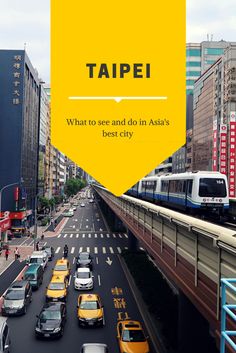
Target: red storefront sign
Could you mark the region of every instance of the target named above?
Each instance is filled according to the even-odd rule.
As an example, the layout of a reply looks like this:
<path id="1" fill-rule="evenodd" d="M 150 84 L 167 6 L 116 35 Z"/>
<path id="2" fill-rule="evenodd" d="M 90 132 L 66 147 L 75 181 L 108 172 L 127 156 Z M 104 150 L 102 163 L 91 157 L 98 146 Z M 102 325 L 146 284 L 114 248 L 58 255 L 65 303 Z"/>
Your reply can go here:
<path id="1" fill-rule="evenodd" d="M 217 171 L 217 121 L 216 119 L 213 123 L 213 144 L 212 161 L 212 169 L 213 171 Z"/>
<path id="2" fill-rule="evenodd" d="M 235 170 L 236 166 L 235 159 L 236 137 L 236 112 L 231 112 L 230 115 L 230 130 L 229 139 L 230 137 L 229 146 L 229 196 L 231 197 L 235 197 Z"/>
<path id="3" fill-rule="evenodd" d="M 20 211 L 22 212 L 11 212 L 10 214 L 10 218 L 13 219 L 17 219 L 21 220 L 25 218 L 26 218 L 26 212 L 24 211 Z"/>
<path id="4" fill-rule="evenodd" d="M 1 232 L 8 231 L 6 230 L 10 229 L 11 225 L 11 221 L 10 218 L 6 218 L 2 220 L 0 220 L 0 228 Z"/>
<path id="5" fill-rule="evenodd" d="M 221 124 L 220 127 L 220 172 L 223 174 L 227 174 L 227 125 L 225 124 Z"/>

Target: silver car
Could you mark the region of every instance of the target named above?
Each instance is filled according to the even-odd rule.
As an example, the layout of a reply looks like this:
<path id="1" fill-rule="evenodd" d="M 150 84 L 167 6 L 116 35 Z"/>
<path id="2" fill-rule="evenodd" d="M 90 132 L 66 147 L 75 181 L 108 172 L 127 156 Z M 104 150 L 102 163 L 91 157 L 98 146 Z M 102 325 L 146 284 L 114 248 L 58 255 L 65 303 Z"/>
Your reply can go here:
<path id="1" fill-rule="evenodd" d="M 84 343 L 81 349 L 81 353 L 108 353 L 108 348 L 106 344 L 94 343 Z"/>
<path id="2" fill-rule="evenodd" d="M 6 318 L 0 317 L 0 353 L 9 353 L 10 351 L 10 345 L 9 328 L 7 324 L 6 319 Z"/>

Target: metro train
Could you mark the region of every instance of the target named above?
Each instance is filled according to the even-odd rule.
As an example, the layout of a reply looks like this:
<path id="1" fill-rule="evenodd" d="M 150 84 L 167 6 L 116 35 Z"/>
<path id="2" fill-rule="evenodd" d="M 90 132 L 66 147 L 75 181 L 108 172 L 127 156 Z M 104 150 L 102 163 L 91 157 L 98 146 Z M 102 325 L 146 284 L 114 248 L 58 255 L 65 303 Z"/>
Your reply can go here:
<path id="1" fill-rule="evenodd" d="M 226 176 L 218 172 L 208 172 L 199 171 L 195 172 L 189 172 L 177 174 L 170 174 L 159 176 L 146 177 L 142 179 L 130 189 L 128 190 L 127 194 L 136 197 L 172 208 L 182 210 L 190 214 L 214 214 L 220 216 L 225 216 L 229 207 L 228 185 Z"/>

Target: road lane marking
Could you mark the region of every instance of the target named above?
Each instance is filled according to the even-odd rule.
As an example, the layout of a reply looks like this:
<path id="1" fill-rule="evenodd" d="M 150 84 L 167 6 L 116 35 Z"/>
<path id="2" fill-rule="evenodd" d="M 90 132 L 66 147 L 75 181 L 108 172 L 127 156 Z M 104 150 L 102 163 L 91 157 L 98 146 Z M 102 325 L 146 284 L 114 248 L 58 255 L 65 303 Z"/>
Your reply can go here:
<path id="1" fill-rule="evenodd" d="M 95 233 L 94 237 L 95 235 L 95 238 L 97 238 L 97 234 Z"/>
<path id="2" fill-rule="evenodd" d="M 122 236 L 123 235 L 119 234 L 119 237 L 122 238 Z"/>
<path id="3" fill-rule="evenodd" d="M 128 237 L 128 236 L 125 232 L 124 235 L 127 239 Z"/>
<path id="4" fill-rule="evenodd" d="M 99 274 L 98 276 L 98 283 L 100 287 L 101 285 L 101 278 Z"/>
<path id="5" fill-rule="evenodd" d="M 69 279 L 68 286 L 70 286 L 71 282 L 71 280 L 72 276 L 70 274 Z"/>
<path id="6" fill-rule="evenodd" d="M 100 234 L 100 237 L 103 238 L 104 237 L 103 234 Z"/>
<path id="7" fill-rule="evenodd" d="M 75 247 L 72 247 L 71 250 L 71 254 L 73 254 L 75 250 Z"/>
<path id="8" fill-rule="evenodd" d="M 79 238 L 79 234 L 76 234 L 76 238 Z"/>
<path id="9" fill-rule="evenodd" d="M 88 228 L 88 225 L 86 225 L 86 228 Z"/>
<path id="10" fill-rule="evenodd" d="M 125 250 L 128 250 L 128 247 L 125 247 Z"/>
<path id="11" fill-rule="evenodd" d="M 91 238 L 91 234 L 88 234 L 88 237 Z"/>
<path id="12" fill-rule="evenodd" d="M 121 253 L 121 249 L 122 248 L 118 247 L 117 248 L 118 253 Z"/>
<path id="13" fill-rule="evenodd" d="M 71 239 L 73 236 L 73 234 L 71 234 L 70 237 Z"/>
<path id="14" fill-rule="evenodd" d="M 89 219 L 86 219 L 86 221 L 89 221 Z"/>
<path id="15" fill-rule="evenodd" d="M 98 248 L 96 247 L 94 247 L 94 253 L 97 254 L 98 254 Z"/>
<path id="16" fill-rule="evenodd" d="M 90 252 L 90 247 L 87 247 L 87 250 L 86 250 L 89 254 Z"/>
<path id="17" fill-rule="evenodd" d="M 28 246 L 32 246 L 34 244 L 34 240 L 32 240 L 28 245 Z"/>
<path id="18" fill-rule="evenodd" d="M 82 238 L 85 238 L 85 234 L 84 235 L 83 233 Z"/>
<path id="19" fill-rule="evenodd" d="M 107 238 L 110 238 L 110 236 L 111 235 L 107 234 Z"/>
<path id="20" fill-rule="evenodd" d="M 55 252 L 57 254 L 58 254 L 61 248 L 62 247 L 58 247 Z"/>
<path id="21" fill-rule="evenodd" d="M 116 236 L 117 235 L 113 234 L 113 238 L 116 238 Z"/>
<path id="22" fill-rule="evenodd" d="M 99 261 L 97 256 L 96 259 L 96 264 L 99 264 Z"/>
<path id="23" fill-rule="evenodd" d="M 73 265 L 75 262 L 75 256 L 73 259 Z"/>
<path id="24" fill-rule="evenodd" d="M 112 247 L 109 247 L 111 253 L 114 254 L 114 251 Z"/>
<path id="25" fill-rule="evenodd" d="M 79 249 L 79 253 L 83 252 L 83 247 L 80 247 Z"/>
<path id="26" fill-rule="evenodd" d="M 106 247 L 102 247 L 102 250 L 103 254 L 106 254 Z"/>
<path id="27" fill-rule="evenodd" d="M 43 246 L 46 246 L 47 244 L 47 242 L 45 242 Z"/>
<path id="28" fill-rule="evenodd" d="M 64 237 L 65 239 L 67 236 L 67 234 L 65 234 Z"/>
<path id="29" fill-rule="evenodd" d="M 60 238 L 62 234 L 59 234 L 57 238 Z"/>

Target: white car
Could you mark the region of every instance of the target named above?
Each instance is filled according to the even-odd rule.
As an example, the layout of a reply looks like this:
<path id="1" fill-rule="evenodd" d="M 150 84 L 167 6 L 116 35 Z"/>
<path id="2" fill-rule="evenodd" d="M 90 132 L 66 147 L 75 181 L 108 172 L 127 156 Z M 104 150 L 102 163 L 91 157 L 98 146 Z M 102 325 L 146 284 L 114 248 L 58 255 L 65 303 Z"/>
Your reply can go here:
<path id="1" fill-rule="evenodd" d="M 27 261 L 29 266 L 34 264 L 38 264 L 42 266 L 42 267 L 44 271 L 47 266 L 48 262 L 48 255 L 46 251 L 42 250 L 40 251 L 33 251 L 33 252 L 28 261 Z"/>
<path id="2" fill-rule="evenodd" d="M 94 284 L 93 277 L 92 273 L 89 268 L 85 268 L 81 267 L 82 268 L 78 268 L 75 274 L 74 287 L 75 289 L 80 290 L 89 290 L 93 289 Z"/>

